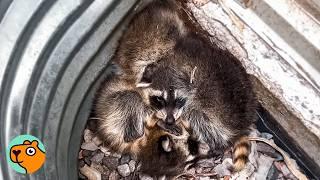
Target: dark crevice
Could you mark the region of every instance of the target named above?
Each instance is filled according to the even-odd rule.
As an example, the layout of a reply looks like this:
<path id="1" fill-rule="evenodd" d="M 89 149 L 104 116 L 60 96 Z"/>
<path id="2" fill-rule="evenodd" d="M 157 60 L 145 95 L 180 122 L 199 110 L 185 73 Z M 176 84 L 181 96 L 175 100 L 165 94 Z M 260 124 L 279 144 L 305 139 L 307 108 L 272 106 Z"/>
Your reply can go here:
<path id="1" fill-rule="evenodd" d="M 320 168 L 298 145 L 294 143 L 294 139 L 290 138 L 288 134 L 277 122 L 270 114 L 270 113 L 263 108 L 261 107 L 257 113 L 259 118 L 256 124 L 259 131 L 261 132 L 265 132 L 269 133 L 273 135 L 273 139 L 276 144 L 290 155 L 291 158 L 295 159 L 298 165 L 299 165 L 309 178 L 314 179 L 319 179 L 320 177 Z"/>

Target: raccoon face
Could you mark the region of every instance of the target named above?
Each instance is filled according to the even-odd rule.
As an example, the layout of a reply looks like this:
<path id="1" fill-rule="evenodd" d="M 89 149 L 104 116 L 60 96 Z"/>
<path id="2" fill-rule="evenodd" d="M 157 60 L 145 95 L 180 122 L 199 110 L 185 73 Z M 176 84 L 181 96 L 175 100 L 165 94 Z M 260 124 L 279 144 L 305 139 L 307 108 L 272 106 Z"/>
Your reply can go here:
<path id="1" fill-rule="evenodd" d="M 142 88 L 143 96 L 146 103 L 154 110 L 154 114 L 156 118 L 162 121 L 162 126 L 170 126 L 176 124 L 182 114 L 192 100 L 193 95 L 191 90 L 189 78 L 188 74 L 182 73 L 182 72 L 167 66 L 161 67 L 151 64 L 145 68 L 143 75 L 140 82 L 137 86 L 138 88 Z"/>
<path id="2" fill-rule="evenodd" d="M 178 136 L 172 135 L 158 127 L 153 127 L 155 128 L 151 129 L 147 136 L 147 144 L 142 147 L 142 151 L 138 157 L 142 164 L 141 171 L 145 173 L 156 175 L 175 175 L 183 172 L 186 167 L 195 157 L 189 150 L 188 140 L 190 135 L 183 129 L 182 135 Z"/>
<path id="3" fill-rule="evenodd" d="M 181 92 L 179 90 L 171 88 L 168 90 L 158 91 L 160 90 L 155 90 L 151 88 L 149 91 L 148 100 L 150 105 L 155 111 L 155 115 L 156 117 L 164 122 L 168 125 L 172 125 L 176 123 L 176 122 L 180 117 L 186 104 L 188 100 L 188 98 L 187 97 L 180 94 L 177 92 Z M 155 92 L 162 92 L 160 93 L 153 93 Z"/>

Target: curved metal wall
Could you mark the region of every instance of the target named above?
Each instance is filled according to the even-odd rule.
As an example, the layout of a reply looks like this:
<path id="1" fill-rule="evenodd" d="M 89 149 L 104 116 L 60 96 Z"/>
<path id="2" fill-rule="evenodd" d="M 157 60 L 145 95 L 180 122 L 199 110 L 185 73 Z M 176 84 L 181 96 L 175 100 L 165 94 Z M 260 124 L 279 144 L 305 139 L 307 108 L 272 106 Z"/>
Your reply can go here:
<path id="1" fill-rule="evenodd" d="M 0 158 L 1 162 L 0 179 L 76 179 L 78 174 L 76 161 L 80 143 L 81 134 L 90 111 L 92 99 L 98 80 L 109 69 L 105 70 L 106 64 L 112 56 L 117 41 L 121 34 L 121 30 L 127 22 L 127 15 L 133 8 L 139 0 L 94 0 L 46 1 L 42 0 L 10 1 L 6 0 L 0 10 L 0 94 Z M 26 175 L 18 174 L 9 167 L 5 158 L 5 150 L 10 141 L 16 136 L 21 134 L 31 134 L 41 139 L 46 148 L 46 162 L 39 172 L 32 175 Z"/>

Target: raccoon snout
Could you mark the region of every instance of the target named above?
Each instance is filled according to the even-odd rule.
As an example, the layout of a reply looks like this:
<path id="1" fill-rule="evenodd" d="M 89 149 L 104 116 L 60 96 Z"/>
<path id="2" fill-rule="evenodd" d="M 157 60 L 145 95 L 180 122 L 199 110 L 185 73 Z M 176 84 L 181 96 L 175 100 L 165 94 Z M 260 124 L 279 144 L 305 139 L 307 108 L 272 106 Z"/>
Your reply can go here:
<path id="1" fill-rule="evenodd" d="M 163 122 L 167 117 L 167 113 L 165 109 L 161 109 L 161 110 L 156 111 L 155 115 L 157 118 L 162 120 Z"/>
<path id="2" fill-rule="evenodd" d="M 171 125 L 175 124 L 175 117 L 174 119 L 173 115 L 170 115 L 166 117 L 165 122 L 166 124 Z"/>

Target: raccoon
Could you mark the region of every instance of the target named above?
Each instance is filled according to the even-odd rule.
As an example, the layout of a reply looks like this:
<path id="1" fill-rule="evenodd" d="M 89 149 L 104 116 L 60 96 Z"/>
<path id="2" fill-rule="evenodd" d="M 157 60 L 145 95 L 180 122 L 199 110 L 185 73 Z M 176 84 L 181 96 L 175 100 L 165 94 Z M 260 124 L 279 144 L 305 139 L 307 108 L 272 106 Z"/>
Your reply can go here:
<path id="1" fill-rule="evenodd" d="M 162 176 L 164 175 L 168 177 L 177 175 L 185 171 L 189 163 L 197 156 L 189 150 L 192 149 L 191 144 L 189 144 L 189 135 L 185 129 L 182 129 L 182 133 L 179 136 L 169 133 L 158 126 L 154 126 L 156 127 L 146 129 L 146 134 L 144 138 L 137 147 L 138 152 L 136 152 L 137 158 L 141 163 L 141 171 L 147 174 L 151 174 L 155 176 Z"/>
<path id="2" fill-rule="evenodd" d="M 183 18 L 176 3 L 170 0 L 159 0 L 152 3 L 136 15 L 121 39 L 119 46 L 112 61 L 122 68 L 122 74 L 113 79 L 106 81 L 99 92 L 95 109 L 99 123 L 99 132 L 115 151 L 134 151 L 135 143 L 141 140 L 145 133 L 145 125 L 151 122 L 145 120 L 155 116 L 156 121 L 150 121 L 169 134 L 178 136 L 182 131 L 177 124 L 183 124 L 184 128 L 188 130 L 191 136 L 199 142 L 208 144 L 215 154 L 219 154 L 227 147 L 236 143 L 239 138 L 246 136 L 249 126 L 254 122 L 255 116 L 256 101 L 248 77 L 240 63 L 230 53 L 210 44 L 206 38 L 189 26 L 187 20 Z M 240 169 L 247 159 L 248 143 L 239 143 L 235 148 L 234 164 L 241 164 L 236 169 Z M 246 151 L 235 151 L 247 148 Z"/>
<path id="3" fill-rule="evenodd" d="M 257 102 L 250 83 L 249 78 L 241 64 L 230 52 L 220 49 L 209 43 L 201 36 L 195 33 L 190 33 L 183 38 L 178 40 L 172 51 L 162 58 L 161 60 L 146 67 L 142 78 L 144 86 L 142 95 L 145 103 L 153 108 L 154 113 L 160 120 L 164 127 L 177 123 L 182 123 L 194 138 L 209 145 L 214 154 L 221 154 L 225 149 L 238 141 L 241 142 L 236 144 L 234 158 L 235 170 L 241 170 L 248 159 L 249 143 L 245 138 L 238 139 L 247 135 L 250 127 L 254 122 L 256 118 L 255 110 L 257 106 Z"/>
<path id="4" fill-rule="evenodd" d="M 134 141 L 144 135 L 144 125 L 148 119 L 152 116 L 152 112 L 150 108 L 145 104 L 141 96 L 133 84 L 128 83 L 127 81 L 123 80 L 121 75 L 113 75 L 109 76 L 101 86 L 96 96 L 94 110 L 95 119 L 97 119 L 97 131 L 100 136 L 111 149 L 118 152 L 123 152 L 127 151 Z"/>
<path id="5" fill-rule="evenodd" d="M 152 113 L 152 108 L 145 104 L 141 92 L 143 85 L 142 75 L 146 66 L 155 62 L 174 47 L 177 38 L 185 35 L 188 31 L 177 10 L 179 8 L 176 2 L 172 0 L 156 0 L 151 3 L 133 18 L 119 43 L 119 45 L 111 61 L 117 68 L 119 72 L 111 78 L 108 78 L 102 85 L 96 96 L 96 100 L 94 109 L 96 118 L 98 119 L 98 125 L 101 136 L 109 143 L 111 147 L 117 150 L 123 151 L 128 143 L 142 136 L 144 132 L 144 120 L 149 118 Z"/>
<path id="6" fill-rule="evenodd" d="M 140 12 L 138 12 L 130 23 L 119 43 L 119 45 L 112 61 L 122 68 L 124 75 L 123 74 L 124 79 L 132 83 L 136 83 L 140 82 L 145 67 L 148 65 L 158 61 L 169 51 L 174 47 L 177 39 L 182 37 L 190 31 L 183 20 L 186 15 L 181 13 L 178 1 L 170 0 L 154 0 L 145 8 Z M 143 86 L 141 83 L 138 85 Z"/>
<path id="7" fill-rule="evenodd" d="M 120 136 L 126 125 L 125 123 L 122 127 L 117 127 L 118 125 L 109 124 L 103 127 L 109 126 L 108 131 L 104 128 L 102 132 L 104 140 L 106 140 L 106 144 L 114 151 L 121 153 L 129 154 L 141 163 L 141 167 L 140 172 L 159 177 L 162 176 L 170 177 L 182 173 L 189 165 L 193 164 L 192 160 L 197 157 L 197 147 L 196 143 L 191 144 L 190 136 L 181 124 L 171 126 L 178 126 L 170 130 L 170 133 L 168 129 L 165 130 L 159 126 L 157 124 L 158 119 L 151 115 L 146 118 L 150 118 L 145 121 L 143 128 L 143 133 L 142 135 L 127 142 Z M 179 129 L 178 135 L 174 135 L 178 133 L 176 133 L 175 129 Z"/>

